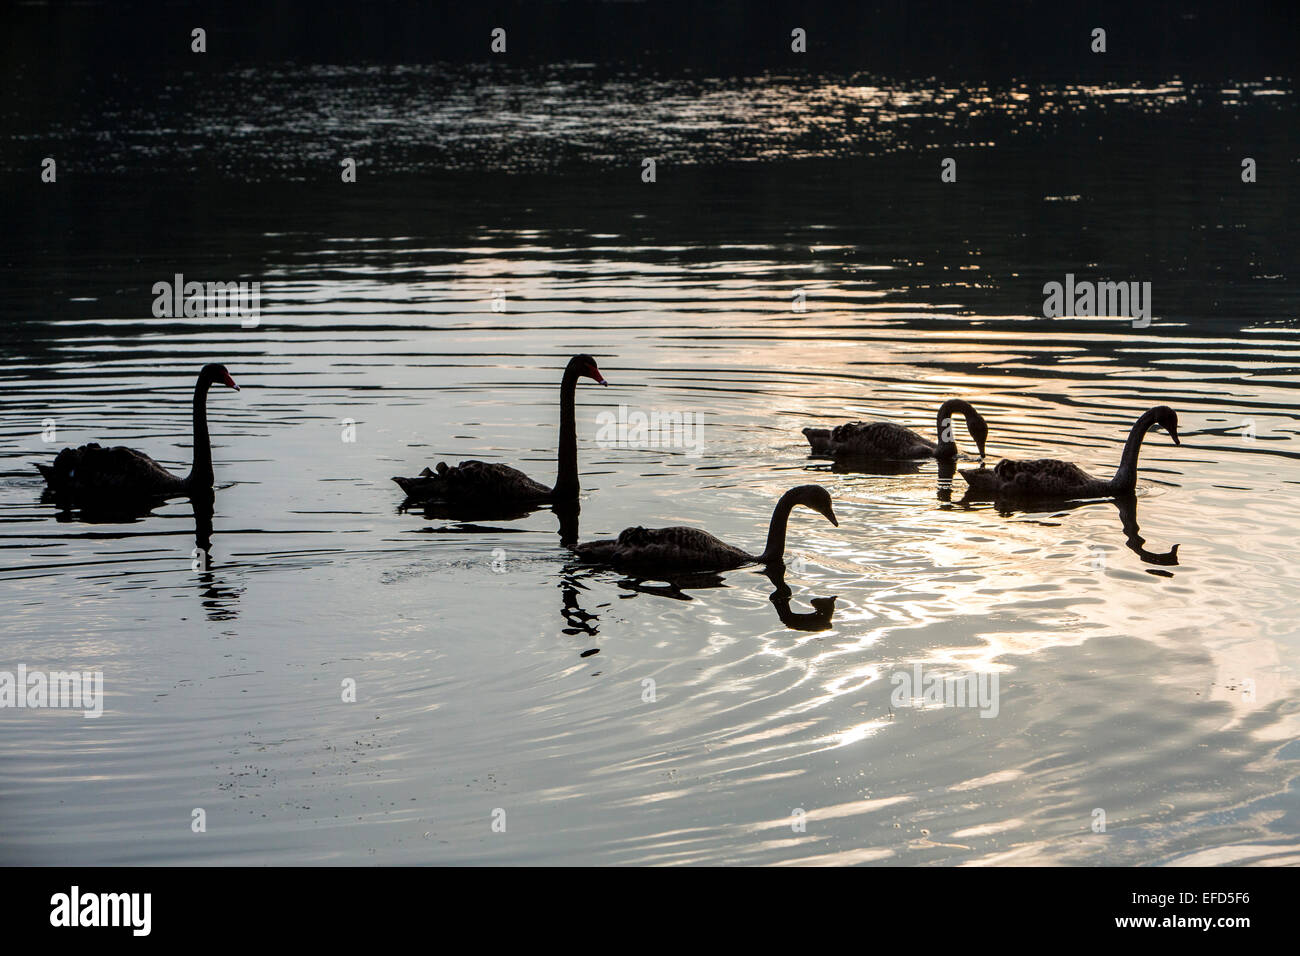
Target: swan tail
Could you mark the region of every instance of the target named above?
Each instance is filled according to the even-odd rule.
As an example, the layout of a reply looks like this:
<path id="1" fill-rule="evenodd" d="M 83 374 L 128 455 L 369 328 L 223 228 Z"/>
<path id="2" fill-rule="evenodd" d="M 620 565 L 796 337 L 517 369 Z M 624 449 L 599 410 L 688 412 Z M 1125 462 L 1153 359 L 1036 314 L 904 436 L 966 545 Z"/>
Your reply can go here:
<path id="1" fill-rule="evenodd" d="M 997 492 L 1001 486 L 1001 482 L 991 468 L 976 468 L 960 469 L 959 472 L 969 487 L 971 491 L 977 494 Z"/>
<path id="2" fill-rule="evenodd" d="M 812 452 L 816 454 L 829 453 L 831 444 L 831 431 L 827 429 L 817 429 L 806 426 L 802 431 L 809 443 Z"/>
<path id="3" fill-rule="evenodd" d="M 395 476 L 391 479 L 407 494 L 408 498 L 420 500 L 436 498 L 446 494 L 452 489 L 449 481 L 459 469 L 451 469 L 445 462 L 438 462 L 435 472 L 426 466 L 417 476 L 411 478 Z"/>
<path id="4" fill-rule="evenodd" d="M 438 476 L 430 474 L 426 468 L 420 475 L 411 478 L 398 476 L 393 476 L 392 480 L 411 498 L 427 498 L 443 489 L 443 483 Z"/>

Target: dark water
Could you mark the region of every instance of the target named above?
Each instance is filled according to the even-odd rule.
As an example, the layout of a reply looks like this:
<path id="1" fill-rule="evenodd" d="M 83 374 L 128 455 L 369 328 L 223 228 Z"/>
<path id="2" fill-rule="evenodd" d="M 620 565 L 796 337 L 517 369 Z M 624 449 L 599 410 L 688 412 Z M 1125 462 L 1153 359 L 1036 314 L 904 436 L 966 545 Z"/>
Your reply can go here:
<path id="1" fill-rule="evenodd" d="M 1292 212 L 1296 122 L 1291 80 L 1258 77 L 1228 84 L 924 86 L 842 75 L 661 81 L 568 65 L 504 79 L 434 67 L 247 69 L 218 89 L 180 73 L 152 99 L 7 136 L 7 157 L 60 145 L 59 184 L 10 190 L 5 204 L 24 229 L 7 232 L 0 408 L 0 577 L 4 581 L 5 664 L 104 671 L 105 715 L 10 709 L 0 741 L 0 859 L 60 863 L 509 862 L 1296 863 L 1296 747 L 1297 371 L 1300 349 Z M 816 480 L 832 490 L 840 527 L 796 511 L 789 536 L 788 599 L 753 569 L 683 591 L 576 566 L 560 546 L 555 514 L 468 522 L 403 513 L 392 477 L 443 459 L 503 460 L 552 481 L 560 367 L 576 351 L 594 353 L 611 386 L 578 388 L 583 539 L 638 525 L 692 524 L 759 551 L 773 501 L 789 486 Z M 932 433 L 937 404 L 959 394 L 990 420 L 990 457 L 1062 456 L 1109 474 L 1132 421 L 1151 404 L 1178 409 L 1182 446 L 1153 431 L 1142 451 L 1136 532 L 1109 502 L 1026 514 L 943 500 L 932 463 L 894 474 L 849 474 L 808 458 L 802 426 L 881 417 Z M 193 570 L 196 516 L 183 500 L 132 521 L 86 522 L 44 503 L 33 463 L 85 440 L 136 446 L 183 472 L 191 458 L 187 395 L 203 362 L 225 361 L 243 391 L 214 391 L 209 404 L 217 482 L 209 570 Z M 1066 276 L 1152 282 L 1154 320 L 1042 318 L 1042 284 Z M 179 273 L 202 280 L 262 282 L 261 320 L 154 318 L 151 285 Z M 919 665 L 927 675 L 997 675 L 996 709 L 894 706 L 895 678 Z M 596 440 L 603 410 L 698 415 L 701 447 L 628 447 Z M 357 184 L 339 183 L 340 155 L 362 159 Z M 958 182 L 939 182 L 942 157 L 958 159 Z M 1241 183 L 1241 157 L 1258 160 L 1259 182 Z M 639 178 L 644 156 L 659 159 L 655 184 Z M 191 832 L 193 809 L 206 810 L 207 833 Z"/>

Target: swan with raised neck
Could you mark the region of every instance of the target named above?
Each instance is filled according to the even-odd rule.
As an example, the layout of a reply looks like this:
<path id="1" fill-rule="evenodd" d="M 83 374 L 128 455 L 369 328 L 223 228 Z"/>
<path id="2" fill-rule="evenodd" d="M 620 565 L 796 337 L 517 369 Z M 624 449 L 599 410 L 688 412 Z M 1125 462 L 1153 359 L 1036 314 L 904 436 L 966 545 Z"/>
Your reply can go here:
<path id="1" fill-rule="evenodd" d="M 1169 406 L 1154 406 L 1142 414 L 1133 425 L 1124 446 L 1120 462 L 1113 477 L 1105 480 L 1090 475 L 1073 463 L 1056 459 L 1002 460 L 993 468 L 965 469 L 960 472 L 969 485 L 967 499 L 1007 499 L 1062 500 L 1090 498 L 1107 498 L 1133 493 L 1136 487 L 1138 457 L 1144 438 L 1151 428 L 1159 426 L 1167 432 L 1175 444 L 1179 444 L 1177 413 Z"/>
<path id="2" fill-rule="evenodd" d="M 193 464 L 186 478 L 174 475 L 143 452 L 122 446 L 108 448 L 92 443 L 76 448 L 65 448 L 56 457 L 52 465 L 37 465 L 50 491 L 56 495 L 100 503 L 143 498 L 175 497 L 212 490 L 214 478 L 206 405 L 210 386 L 216 384 L 240 390 L 223 364 L 211 363 L 200 369 L 192 399 Z"/>
<path id="3" fill-rule="evenodd" d="M 548 487 L 530 478 L 519 470 L 505 464 L 466 459 L 454 467 L 440 461 L 434 470 L 426 468 L 417 476 L 410 478 L 394 476 L 392 480 L 407 494 L 407 503 L 441 504 L 456 507 L 486 508 L 493 510 L 525 509 L 546 504 L 577 501 L 580 491 L 578 468 L 575 401 L 577 381 L 581 378 L 589 378 L 602 385 L 608 385 L 592 356 L 578 353 L 567 362 L 560 385 L 559 438 L 557 454 L 557 476 L 554 486 Z"/>

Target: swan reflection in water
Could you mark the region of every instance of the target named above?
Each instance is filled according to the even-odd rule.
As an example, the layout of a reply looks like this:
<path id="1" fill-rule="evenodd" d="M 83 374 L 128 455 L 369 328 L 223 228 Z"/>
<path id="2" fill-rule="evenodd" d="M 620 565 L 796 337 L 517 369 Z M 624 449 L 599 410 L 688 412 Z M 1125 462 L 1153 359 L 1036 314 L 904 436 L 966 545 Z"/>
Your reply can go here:
<path id="1" fill-rule="evenodd" d="M 194 524 L 194 547 L 188 556 L 177 555 L 178 565 L 188 564 L 191 571 L 197 574 L 201 602 L 207 618 L 212 621 L 227 621 L 238 617 L 237 603 L 244 589 L 228 586 L 213 573 L 212 546 L 215 493 L 210 490 L 198 490 L 189 497 Z M 75 504 L 47 489 L 41 495 L 42 504 L 52 504 L 59 508 L 54 519 L 60 523 L 96 524 L 133 524 L 154 516 L 154 510 L 167 504 L 169 499 L 160 497 Z M 96 538 L 126 538 L 134 535 L 113 533 L 95 533 Z"/>
<path id="2" fill-rule="evenodd" d="M 1154 552 L 1145 548 L 1146 540 L 1140 534 L 1137 519 L 1137 495 L 1129 494 L 1112 500 L 1119 512 L 1126 539 L 1126 546 L 1136 554 L 1145 563 L 1163 566 L 1177 566 L 1179 544 L 1175 544 L 1166 552 Z"/>
<path id="3" fill-rule="evenodd" d="M 525 518 L 535 511 L 548 507 L 543 503 L 526 507 L 509 504 L 474 503 L 468 504 L 424 501 L 407 498 L 397 508 L 397 514 L 416 514 L 428 520 L 448 520 L 460 522 L 499 521 L 511 521 Z"/>
<path id="4" fill-rule="evenodd" d="M 560 585 L 563 601 L 562 612 L 566 625 L 562 630 L 566 635 L 574 636 L 581 635 L 596 636 L 599 632 L 599 615 L 585 610 L 579 602 L 579 592 L 590 590 L 582 583 L 580 574 L 567 571 L 562 574 Z"/>
<path id="5" fill-rule="evenodd" d="M 1056 503 L 1053 512 L 1058 513 L 1067 512 L 1108 502 L 1116 507 L 1119 514 L 1126 547 L 1138 556 L 1143 563 L 1161 567 L 1179 566 L 1178 552 L 1180 544 L 1175 544 L 1166 551 L 1152 551 L 1146 547 L 1146 539 L 1141 535 L 1137 517 L 1138 494 L 1131 492 L 1118 495 L 1111 498 Z M 994 501 L 995 509 L 1005 517 L 1019 512 L 1030 511 L 1035 507 L 1022 502 Z M 968 492 L 957 504 L 968 509 L 984 500 Z M 1148 573 L 1169 577 L 1169 572 L 1152 570 Z M 941 489 L 940 498 L 944 497 Z"/>
<path id="6" fill-rule="evenodd" d="M 790 630 L 810 632 L 832 629 L 837 596 L 815 597 L 809 600 L 812 611 L 795 611 L 792 605 L 793 592 L 786 582 L 783 567 L 756 568 L 772 582 L 773 590 L 769 597 L 781 623 Z M 574 564 L 566 567 L 561 577 L 560 587 L 563 597 L 561 613 L 565 622 L 563 633 L 572 636 L 582 635 L 595 636 L 599 633 L 599 613 L 591 612 L 582 606 L 580 598 L 582 592 L 590 592 L 583 578 L 609 574 L 608 570 L 585 565 Z M 671 578 L 666 580 L 623 576 L 613 582 L 627 591 L 681 601 L 695 600 L 687 591 L 728 587 L 722 575 L 714 573 L 701 573 Z"/>
<path id="7" fill-rule="evenodd" d="M 938 461 L 937 489 L 937 498 L 944 502 L 951 502 L 952 498 L 953 481 L 956 474 L 957 464 L 956 459 L 946 459 Z"/>
<path id="8" fill-rule="evenodd" d="M 785 582 L 784 567 L 775 566 L 767 568 L 764 572 L 773 583 L 774 591 L 769 595 L 769 599 L 774 606 L 783 625 L 792 630 L 813 632 L 827 630 L 833 626 L 832 620 L 836 604 L 837 596 L 811 598 L 809 602 L 814 611 L 809 612 L 794 612 L 791 607 L 792 591 Z"/>
<path id="9" fill-rule="evenodd" d="M 456 521 L 458 525 L 444 530 L 467 533 L 500 532 L 506 529 L 477 525 L 482 521 L 511 521 L 525 518 L 537 510 L 550 509 L 558 520 L 561 546 L 569 550 L 577 541 L 580 506 L 576 500 L 532 505 L 525 507 L 507 503 L 495 505 L 413 501 L 408 499 L 397 508 L 398 514 L 418 512 L 424 519 Z"/>
<path id="10" fill-rule="evenodd" d="M 824 464 L 810 465 L 808 471 L 828 471 L 835 474 L 852 474 L 888 477 L 918 475 L 929 468 L 929 461 L 924 459 L 906 460 L 871 459 L 846 459 Z M 954 457 L 946 457 L 935 460 L 937 497 L 941 501 L 950 502 L 960 459 Z"/>
<path id="11" fill-rule="evenodd" d="M 782 624 L 789 629 L 800 631 L 821 631 L 831 629 L 837 596 L 811 598 L 809 602 L 813 610 L 809 612 L 795 612 L 791 604 L 793 593 L 786 582 L 784 568 L 777 565 L 756 569 L 768 578 L 774 588 L 769 597 Z M 651 583 L 645 579 L 625 578 L 618 581 L 619 586 L 635 591 L 685 601 L 693 600 L 686 590 L 727 587 L 725 580 L 718 574 L 700 574 L 658 583 Z"/>
<path id="12" fill-rule="evenodd" d="M 947 481 L 950 487 L 959 462 L 974 460 L 949 457 L 928 460 L 924 459 L 901 460 L 857 458 L 822 462 L 816 460 L 816 456 L 810 456 L 810 463 L 805 470 L 817 472 L 826 472 L 834 474 L 879 476 L 884 477 L 918 475 L 929 469 L 932 460 L 937 467 L 939 478 Z"/>
<path id="13" fill-rule="evenodd" d="M 213 574 L 211 556 L 215 495 L 208 493 L 196 495 L 190 499 L 195 522 L 195 548 L 192 554 L 192 567 L 197 573 L 201 599 L 208 620 L 215 622 L 233 620 L 238 616 L 238 601 L 243 592 L 243 588 L 230 587 Z"/>

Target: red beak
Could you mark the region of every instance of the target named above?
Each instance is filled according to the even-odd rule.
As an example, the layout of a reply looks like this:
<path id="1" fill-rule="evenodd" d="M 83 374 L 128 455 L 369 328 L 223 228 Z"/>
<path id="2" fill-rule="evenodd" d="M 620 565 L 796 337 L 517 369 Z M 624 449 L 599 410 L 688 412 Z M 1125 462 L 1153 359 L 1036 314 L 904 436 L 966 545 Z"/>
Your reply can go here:
<path id="1" fill-rule="evenodd" d="M 227 371 L 224 376 L 223 384 L 237 391 L 241 389 L 239 387 L 234 381 Z"/>
<path id="2" fill-rule="evenodd" d="M 592 366 L 590 370 L 590 376 L 596 381 L 603 386 L 607 386 L 608 382 L 603 378 L 598 368 Z"/>

